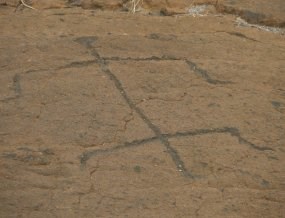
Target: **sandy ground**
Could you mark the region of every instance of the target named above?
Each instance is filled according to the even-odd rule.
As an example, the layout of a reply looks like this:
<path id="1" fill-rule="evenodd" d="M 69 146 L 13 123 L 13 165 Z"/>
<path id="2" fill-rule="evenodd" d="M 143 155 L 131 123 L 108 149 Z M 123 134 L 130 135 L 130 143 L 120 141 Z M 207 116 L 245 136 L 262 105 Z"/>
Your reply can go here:
<path id="1" fill-rule="evenodd" d="M 285 39 L 281 33 L 268 32 L 253 26 L 240 25 L 235 15 L 210 14 L 206 16 L 150 16 L 117 12 L 102 12 L 78 8 L 62 9 L 52 9 L 43 11 L 25 10 L 14 13 L 14 8 L 0 7 L 0 14 L 0 170 L 0 217 L 75 217 L 225 217 L 229 218 L 248 217 L 283 218 L 285 213 L 285 154 Z"/>

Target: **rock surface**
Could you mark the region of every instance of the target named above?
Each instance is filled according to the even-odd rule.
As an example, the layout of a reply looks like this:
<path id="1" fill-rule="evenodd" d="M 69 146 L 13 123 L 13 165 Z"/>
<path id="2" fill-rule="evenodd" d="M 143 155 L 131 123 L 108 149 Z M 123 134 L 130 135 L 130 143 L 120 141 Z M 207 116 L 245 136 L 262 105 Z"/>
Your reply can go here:
<path id="1" fill-rule="evenodd" d="M 187 14 L 189 9 L 195 5 L 209 5 L 214 6 L 216 12 L 237 15 L 249 22 L 255 24 L 259 24 L 271 26 L 285 27 L 285 0 L 274 0 L 270 1 L 266 0 L 258 0 L 260 1 L 252 0 L 178 0 L 136 0 L 137 4 L 137 12 L 168 15 L 183 14 Z M 46 1 L 38 0 L 26 0 L 27 3 L 34 6 L 35 8 L 40 9 L 61 8 L 73 6 L 80 6 L 85 9 L 115 10 L 126 10 L 133 11 L 132 0 L 44 0 Z M 17 6 L 20 0 L 0 0 L 0 5 L 4 4 L 12 6 Z"/>
<path id="2" fill-rule="evenodd" d="M 60 9 L 38 10 L 23 9 L 16 12 L 10 7 L 0 7 L 1 32 L 0 39 L 0 217 L 93 217 L 260 217 L 275 218 L 284 216 L 285 107 L 285 45 L 283 31 L 267 32 L 257 26 L 241 25 L 234 15 L 209 14 L 202 16 L 155 16 L 74 8 L 64 8 L 67 2 L 58 1 Z M 42 5 L 34 3 L 34 8 Z"/>

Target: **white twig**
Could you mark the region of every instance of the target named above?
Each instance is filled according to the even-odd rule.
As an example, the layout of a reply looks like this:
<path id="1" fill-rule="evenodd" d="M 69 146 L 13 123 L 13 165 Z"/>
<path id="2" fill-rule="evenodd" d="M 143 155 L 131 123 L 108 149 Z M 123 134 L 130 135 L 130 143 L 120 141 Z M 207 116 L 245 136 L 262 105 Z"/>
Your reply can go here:
<path id="1" fill-rule="evenodd" d="M 130 1 L 132 2 L 132 13 L 135 13 L 137 11 L 137 7 L 141 1 L 142 0 L 134 0 Z"/>
<path id="2" fill-rule="evenodd" d="M 25 7 L 35 10 L 37 10 L 31 6 L 30 6 L 27 4 L 26 4 L 24 0 L 20 0 L 21 4 L 23 4 Z"/>

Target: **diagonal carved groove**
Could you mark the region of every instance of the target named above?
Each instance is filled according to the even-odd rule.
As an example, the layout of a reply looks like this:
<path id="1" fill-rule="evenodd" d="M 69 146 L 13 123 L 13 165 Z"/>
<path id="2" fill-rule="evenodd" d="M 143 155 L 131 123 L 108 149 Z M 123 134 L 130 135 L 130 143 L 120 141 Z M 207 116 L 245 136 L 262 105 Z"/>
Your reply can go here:
<path id="1" fill-rule="evenodd" d="M 90 151 L 84 152 L 80 157 L 80 161 L 82 165 L 86 165 L 86 162 L 91 158 L 101 154 L 106 154 L 110 153 L 123 149 L 127 148 L 136 147 L 142 145 L 158 140 L 158 138 L 156 137 L 150 137 L 152 138 L 148 138 L 140 140 L 135 140 L 131 142 L 127 142 L 123 144 L 107 149 L 101 149 Z"/>
<path id="2" fill-rule="evenodd" d="M 131 109 L 137 113 L 146 124 L 154 133 L 156 136 L 165 147 L 170 155 L 176 166 L 179 171 L 183 173 L 183 175 L 192 178 L 194 177 L 186 170 L 185 165 L 176 151 L 170 144 L 168 140 L 165 136 L 163 136 L 160 129 L 151 122 L 148 118 L 143 112 L 142 110 L 135 105 L 125 91 L 121 83 L 117 77 L 112 73 L 108 67 L 106 60 L 102 59 L 99 53 L 98 54 L 94 48 L 93 53 L 93 55 L 99 59 L 99 63 L 103 72 L 114 82 L 114 84 Z"/>
<path id="3" fill-rule="evenodd" d="M 241 137 L 240 133 L 238 129 L 229 127 L 213 129 L 203 129 L 194 131 L 186 132 L 178 132 L 174 134 L 162 134 L 162 133 L 158 126 L 154 125 L 148 117 L 144 113 L 131 99 L 126 92 L 121 82 L 111 71 L 108 66 L 108 61 L 120 61 L 124 60 L 135 61 L 162 61 L 166 60 L 185 61 L 192 70 L 206 80 L 209 84 L 228 84 L 233 82 L 225 81 L 215 80 L 211 78 L 206 70 L 200 68 L 193 62 L 189 60 L 181 59 L 170 57 L 165 56 L 159 57 L 153 56 L 146 58 L 133 58 L 129 57 L 125 58 L 115 57 L 101 57 L 96 49 L 92 48 L 91 54 L 96 58 L 96 63 L 98 63 L 102 70 L 109 78 L 113 82 L 115 86 L 130 108 L 135 111 L 148 127 L 152 130 L 155 135 L 155 137 L 145 139 L 137 141 L 129 142 L 122 145 L 119 145 L 113 148 L 109 149 L 90 151 L 83 153 L 80 159 L 82 167 L 84 166 L 88 160 L 92 157 L 97 155 L 112 152 L 121 149 L 136 146 L 142 145 L 146 143 L 151 141 L 158 140 L 162 143 L 171 157 L 177 168 L 184 176 L 190 178 L 194 179 L 194 175 L 193 175 L 187 170 L 183 161 L 177 151 L 171 146 L 169 142 L 169 138 L 170 138 L 208 134 L 221 133 L 228 133 L 235 137 L 237 137 L 240 143 L 248 145 L 253 148 L 261 151 L 268 150 L 274 150 L 268 147 L 260 147 L 252 143 Z M 86 63 L 71 63 L 71 65 L 80 66 L 88 65 L 91 63 L 87 61 Z M 90 44 L 88 44 L 88 48 L 90 48 Z M 95 60 L 90 62 L 93 63 Z"/>
<path id="4" fill-rule="evenodd" d="M 173 138 L 195 136 L 199 135 L 212 134 L 227 133 L 231 135 L 232 136 L 237 138 L 240 144 L 244 144 L 249 146 L 254 149 L 261 151 L 273 151 L 275 150 L 271 148 L 266 146 L 260 146 L 253 144 L 255 143 L 250 142 L 241 136 L 240 132 L 237 128 L 229 127 L 223 127 L 225 128 L 206 129 L 201 129 L 193 131 L 179 132 L 178 132 L 174 134 L 164 134 L 165 137 L 169 138 Z"/>
<path id="5" fill-rule="evenodd" d="M 211 84 L 217 85 L 218 84 L 231 84 L 234 82 L 228 81 L 224 81 L 212 79 L 209 75 L 209 73 L 205 70 L 201 68 L 200 68 L 193 62 L 189 60 L 186 60 L 186 62 L 190 68 L 192 70 L 198 75 L 205 79 L 206 81 L 207 82 Z"/>
<path id="6" fill-rule="evenodd" d="M 152 57 L 139 58 L 125 57 L 127 58 L 113 57 L 102 57 L 101 59 L 105 61 L 185 61 L 190 68 L 192 70 L 198 75 L 202 77 L 207 82 L 214 85 L 225 84 L 233 84 L 233 82 L 229 81 L 224 81 L 220 80 L 212 79 L 207 71 L 203 69 L 198 67 L 197 64 L 187 59 L 173 57 L 171 56 L 164 56 L 160 57 L 154 56 L 150 56 Z M 93 55 L 96 56 L 98 59 L 98 56 L 97 55 Z"/>
<path id="7" fill-rule="evenodd" d="M 230 35 L 231 35 L 245 39 L 256 42 L 261 42 L 253 38 L 248 37 L 245 35 L 241 33 L 237 32 L 224 32 L 226 33 Z"/>
<path id="8" fill-rule="evenodd" d="M 78 61 L 72 62 L 64 66 L 58 67 L 57 70 L 61 70 L 62 69 L 75 67 L 79 68 L 80 67 L 84 67 L 95 64 L 96 62 L 97 64 L 97 60 L 89 60 L 85 61 Z"/>
<path id="9" fill-rule="evenodd" d="M 84 166 L 89 159 L 98 155 L 112 153 L 122 149 L 135 147 L 147 144 L 147 143 L 152 142 L 158 140 L 160 141 L 165 140 L 163 143 L 166 147 L 172 158 L 172 159 L 176 159 L 175 163 L 177 167 L 183 174 L 183 175 L 191 178 L 195 178 L 185 167 L 184 163 L 181 159 L 178 153 L 169 143 L 168 139 L 184 137 L 188 137 L 195 136 L 211 134 L 229 134 L 233 137 L 237 138 L 240 144 L 244 144 L 249 146 L 250 148 L 255 149 L 261 151 L 273 151 L 275 150 L 269 147 L 264 147 L 258 146 L 249 141 L 245 139 L 241 136 L 239 131 L 237 128 L 229 127 L 223 127 L 225 128 L 205 129 L 200 129 L 192 131 L 181 132 L 177 132 L 173 134 L 160 134 L 160 136 L 157 136 L 140 140 L 136 140 L 131 142 L 127 142 L 121 145 L 118 145 L 112 148 L 106 149 L 101 149 L 90 151 L 85 152 L 81 155 L 80 160 L 81 164 Z"/>

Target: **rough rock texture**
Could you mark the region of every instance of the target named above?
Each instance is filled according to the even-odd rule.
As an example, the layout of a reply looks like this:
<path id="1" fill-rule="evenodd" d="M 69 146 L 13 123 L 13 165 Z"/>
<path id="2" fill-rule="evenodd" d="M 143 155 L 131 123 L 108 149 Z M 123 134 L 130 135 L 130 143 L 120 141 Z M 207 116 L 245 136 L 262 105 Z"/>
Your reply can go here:
<path id="1" fill-rule="evenodd" d="M 219 12 L 238 15 L 245 19 L 250 23 L 261 24 L 270 26 L 274 26 L 285 27 L 285 1 L 281 0 L 272 0 L 274 1 L 261 0 L 257 1 L 253 0 L 224 0 L 222 3 L 217 5 L 217 8 Z"/>
<path id="2" fill-rule="evenodd" d="M 1 32 L 0 40 L 0 217 L 66 217 L 70 218 L 117 217 L 206 217 L 255 217 L 284 218 L 285 190 L 284 182 L 285 138 L 285 51 L 284 34 L 263 31 L 256 26 L 238 25 L 236 16 L 211 14 L 207 16 L 147 16 L 139 14 L 104 12 L 97 10 L 84 10 L 80 8 L 56 9 L 38 11 L 27 9 L 16 11 L 10 7 L 0 7 Z"/>
<path id="3" fill-rule="evenodd" d="M 145 0 L 138 3 L 138 8 L 148 11 L 159 11 L 166 15 L 171 15 L 176 14 L 187 13 L 188 9 L 194 5 L 205 4 L 211 5 L 215 6 L 216 10 L 221 13 L 226 13 L 231 14 L 238 15 L 245 19 L 250 23 L 267 25 L 274 26 L 285 27 L 285 0 L 273 0 L 269 2 L 268 0 L 219 0 L 178 0 L 180 1 L 172 0 Z M 131 9 L 130 1 L 124 0 L 80 0 L 71 1 L 69 2 L 74 2 L 79 5 L 86 9 L 92 9 L 96 8 L 103 9 L 112 9 L 112 10 L 125 8 L 126 9 Z"/>
<path id="4" fill-rule="evenodd" d="M 188 13 L 189 8 L 195 5 L 199 5 L 203 4 L 215 6 L 217 12 L 237 15 L 251 23 L 272 26 L 285 27 L 285 0 L 258 0 L 260 1 L 252 0 L 178 0 L 145 0 L 141 1 L 137 0 L 139 2 L 137 8 L 139 12 L 156 14 L 169 15 Z M 26 0 L 27 3 L 34 6 L 35 8 L 40 9 L 59 8 L 73 6 L 80 6 L 85 9 L 115 10 L 132 10 L 131 0 L 44 0 L 46 1 L 38 0 Z M 18 5 L 19 0 L 0 0 L 0 4 L 6 4 L 12 6 Z"/>
<path id="5" fill-rule="evenodd" d="M 37 9 L 47 9 L 58 8 L 62 8 L 67 7 L 68 4 L 67 0 L 31 0 L 25 0 L 24 2 L 28 5 L 32 6 Z M 2 5 L 6 5 L 15 7 L 19 6 L 20 0 L 0 0 L 0 6 Z"/>

